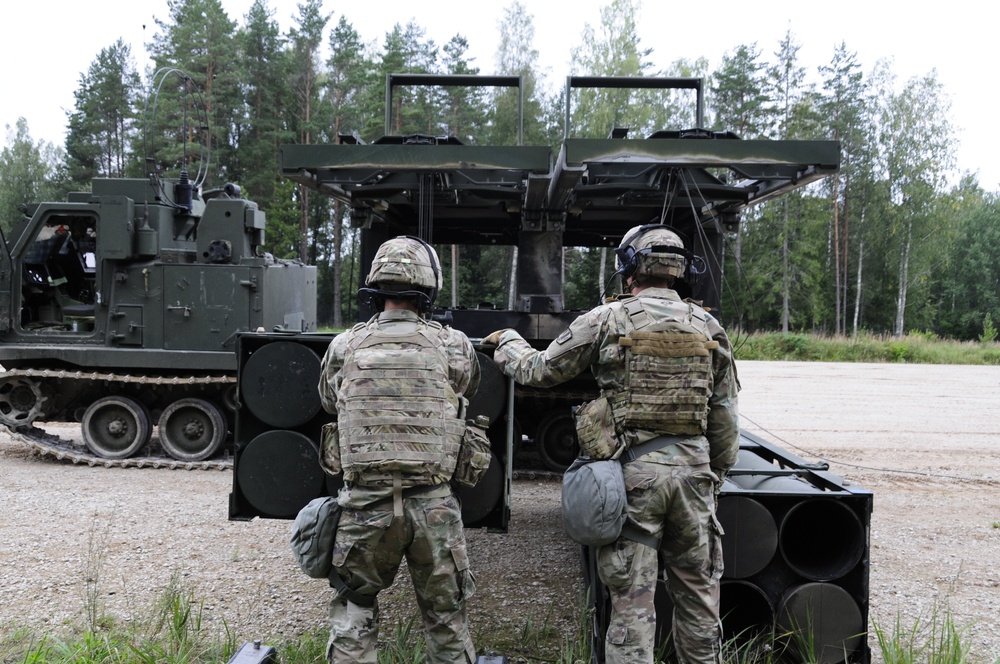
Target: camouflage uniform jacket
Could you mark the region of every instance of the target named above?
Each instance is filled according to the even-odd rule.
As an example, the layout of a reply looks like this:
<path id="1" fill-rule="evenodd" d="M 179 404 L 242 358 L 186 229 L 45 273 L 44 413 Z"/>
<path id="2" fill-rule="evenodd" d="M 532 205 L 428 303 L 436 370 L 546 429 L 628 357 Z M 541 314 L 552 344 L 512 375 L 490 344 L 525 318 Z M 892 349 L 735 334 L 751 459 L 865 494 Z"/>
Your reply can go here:
<path id="1" fill-rule="evenodd" d="M 435 331 L 448 363 L 448 379 L 456 397 L 452 417 L 465 416 L 460 411 L 462 398 L 471 398 L 477 390 L 480 378 L 480 368 L 473 346 L 465 334 L 452 328 L 429 322 L 410 310 L 390 310 L 377 315 L 379 326 L 382 330 L 404 332 L 422 327 Z M 360 334 L 366 334 L 366 324 L 360 324 L 333 339 L 322 360 L 319 390 L 322 403 L 327 412 L 337 415 L 337 397 L 342 381 L 342 368 L 345 362 L 345 354 L 352 341 Z M 370 487 L 355 486 L 346 488 L 341 494 L 341 504 L 348 507 L 359 509 L 392 495 L 392 487 Z M 422 352 L 416 346 L 413 352 Z"/>
<path id="2" fill-rule="evenodd" d="M 514 329 L 501 333 L 494 359 L 506 375 L 522 384 L 543 387 L 559 384 L 578 375 L 590 367 L 603 394 L 625 390 L 625 350 L 618 343 L 619 338 L 629 335 L 635 326 L 619 300 L 598 307 L 580 316 L 543 351 L 534 350 Z M 683 442 L 645 456 L 645 461 L 670 465 L 692 465 L 709 462 L 716 472 L 724 473 L 735 463 L 738 450 L 738 384 L 731 346 L 727 335 L 716 319 L 695 304 L 682 301 L 675 291 L 665 288 L 646 288 L 637 295 L 650 318 L 682 320 L 692 312 L 705 319 L 712 339 L 719 342 L 719 347 L 712 352 L 713 391 L 710 395 L 706 434 L 687 437 Z M 655 433 L 625 426 L 624 435 L 629 446 L 655 437 Z"/>

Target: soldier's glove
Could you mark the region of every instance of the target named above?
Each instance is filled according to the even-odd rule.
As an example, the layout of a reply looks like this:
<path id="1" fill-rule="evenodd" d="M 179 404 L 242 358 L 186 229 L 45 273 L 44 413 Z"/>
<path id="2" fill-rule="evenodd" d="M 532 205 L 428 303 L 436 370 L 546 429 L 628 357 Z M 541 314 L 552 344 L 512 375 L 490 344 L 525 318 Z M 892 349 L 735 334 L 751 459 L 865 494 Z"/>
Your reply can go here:
<path id="1" fill-rule="evenodd" d="M 512 328 L 505 328 L 493 332 L 483 338 L 481 343 L 484 345 L 500 346 L 500 338 L 503 333 L 511 329 Z"/>
<path id="2" fill-rule="evenodd" d="M 728 473 L 720 468 L 714 468 L 713 466 L 712 471 L 718 477 L 718 481 L 714 483 L 714 496 L 716 501 L 716 505 L 718 505 L 718 500 L 727 474 Z"/>

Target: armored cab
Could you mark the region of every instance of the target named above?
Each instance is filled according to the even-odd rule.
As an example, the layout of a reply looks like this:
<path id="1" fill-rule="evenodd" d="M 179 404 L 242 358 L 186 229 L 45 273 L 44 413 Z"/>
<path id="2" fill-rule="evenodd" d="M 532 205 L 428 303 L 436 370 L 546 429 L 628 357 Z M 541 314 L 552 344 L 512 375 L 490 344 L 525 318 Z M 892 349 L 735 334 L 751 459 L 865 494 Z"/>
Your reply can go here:
<path id="1" fill-rule="evenodd" d="M 568 77 L 566 87 L 567 128 L 573 90 L 586 87 L 683 89 L 695 98 L 695 128 L 667 129 L 635 138 L 624 128 L 610 128 L 606 139 L 574 138 L 567 133 L 557 151 L 545 146 L 463 145 L 452 136 L 390 136 L 388 116 L 385 136 L 369 145 L 348 136 L 335 145 L 287 145 L 282 148 L 282 174 L 345 205 L 361 235 L 360 276 L 366 275 L 378 245 L 396 235 L 415 235 L 437 246 L 442 257 L 469 245 L 514 247 L 513 292 L 510 301 L 439 306 L 432 315 L 477 340 L 498 329 L 512 327 L 537 348 L 545 348 L 581 311 L 568 310 L 564 301 L 563 256 L 567 247 L 614 251 L 630 228 L 647 223 L 668 223 L 699 258 L 678 291 L 699 301 L 725 323 L 721 302 L 724 237 L 738 228 L 745 210 L 836 172 L 840 159 L 836 141 L 744 140 L 731 132 L 704 130 L 702 80 Z M 744 433 L 739 461 L 720 497 L 719 517 L 727 528 L 723 541 L 727 574 L 722 589 L 724 635 L 729 639 L 747 639 L 762 632 L 801 635 L 815 652 L 794 654 L 795 643 L 786 644 L 792 661 L 863 662 L 871 658 L 864 634 L 868 612 L 868 534 L 872 495 L 754 435 Z M 293 375 L 319 381 L 319 359 L 330 338 L 251 335 L 240 338 L 240 399 L 231 518 L 291 517 L 310 499 L 337 490 L 336 478 L 325 477 L 316 462 L 320 428 L 329 418 Z M 488 416 L 495 463 L 479 486 L 462 497 L 465 525 L 504 529 L 509 518 L 511 478 L 521 443 L 536 450 L 554 478 L 578 455 L 572 408 L 599 394 L 593 377 L 583 376 L 549 389 L 525 388 L 508 382 L 493 365 L 491 348 L 478 347 L 483 382 L 470 410 Z M 392 109 L 392 88 L 399 85 L 462 85 L 521 86 L 517 77 L 391 75 L 387 81 L 387 108 Z M 594 657 L 602 662 L 609 600 L 594 571 L 594 550 L 583 551 L 584 574 L 594 606 Z M 670 607 L 663 587 L 657 593 L 660 642 L 670 643 Z M 362 309 L 361 321 L 373 313 Z"/>
<path id="2" fill-rule="evenodd" d="M 217 455 L 231 429 L 236 400 L 236 333 L 255 329 L 302 331 L 315 330 L 315 268 L 275 259 L 261 250 L 265 237 L 265 213 L 241 195 L 236 185 L 203 192 L 183 172 L 180 178 L 95 179 L 91 191 L 70 194 L 67 201 L 31 204 L 0 250 L 0 363 L 6 370 L 0 377 L 0 421 L 30 441 L 38 449 L 76 459 L 130 465 L 157 430 L 159 447 L 140 458 L 163 456 L 175 461 L 200 462 Z M 34 422 L 81 421 L 85 449 L 40 433 Z"/>

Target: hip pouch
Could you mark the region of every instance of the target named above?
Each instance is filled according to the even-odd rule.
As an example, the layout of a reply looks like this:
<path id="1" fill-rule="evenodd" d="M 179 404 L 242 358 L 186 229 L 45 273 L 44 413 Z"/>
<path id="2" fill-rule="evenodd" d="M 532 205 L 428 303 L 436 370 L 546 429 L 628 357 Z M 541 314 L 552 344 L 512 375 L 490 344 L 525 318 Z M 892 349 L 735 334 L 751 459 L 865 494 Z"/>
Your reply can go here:
<path id="1" fill-rule="evenodd" d="M 326 473 L 336 476 L 342 474 L 342 468 L 340 452 L 338 422 L 331 422 L 323 425 L 321 431 L 321 436 L 319 458 L 320 465 Z"/>
<path id="2" fill-rule="evenodd" d="M 455 482 L 461 486 L 468 487 L 475 487 L 488 468 L 492 458 L 490 447 L 490 442 L 485 432 L 486 424 L 469 420 L 466 426 L 461 442 L 453 478 Z"/>
<path id="3" fill-rule="evenodd" d="M 605 396 L 583 404 L 575 409 L 575 424 L 581 455 L 598 460 L 613 459 L 619 457 L 624 446 L 615 435 L 615 429 L 611 404 Z"/>

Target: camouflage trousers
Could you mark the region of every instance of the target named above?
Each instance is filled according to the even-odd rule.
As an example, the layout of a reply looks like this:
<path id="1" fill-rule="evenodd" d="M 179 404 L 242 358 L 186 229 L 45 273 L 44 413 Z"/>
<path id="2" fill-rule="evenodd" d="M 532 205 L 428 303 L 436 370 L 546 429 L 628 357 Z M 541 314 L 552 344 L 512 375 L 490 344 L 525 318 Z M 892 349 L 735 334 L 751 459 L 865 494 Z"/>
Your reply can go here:
<path id="1" fill-rule="evenodd" d="M 707 465 L 675 466 L 656 464 L 637 460 L 624 465 L 624 471 L 628 500 L 628 522 L 640 530 L 661 538 L 660 551 L 622 537 L 598 550 L 598 574 L 610 593 L 612 609 L 605 643 L 607 664 L 653 663 L 655 656 L 656 615 L 654 601 L 658 576 L 658 555 L 663 557 L 668 594 L 673 604 L 672 637 L 680 664 L 721 664 L 721 624 L 719 614 L 719 583 L 722 573 L 721 533 L 715 515 L 715 476 Z"/>
<path id="2" fill-rule="evenodd" d="M 373 606 L 365 607 L 347 600 L 339 591 L 330 602 L 331 634 L 327 649 L 327 661 L 376 663 L 379 622 L 377 594 L 392 584 L 402 560 L 405 556 L 424 626 L 428 663 L 467 663 L 475 661 L 475 651 L 468 628 L 466 601 L 475 593 L 475 580 L 470 570 L 459 504 L 448 486 L 430 493 L 403 499 L 403 516 L 394 516 L 392 502 L 383 503 L 374 508 L 356 510 L 344 507 L 334 546 L 333 563 L 348 588 L 375 601 Z"/>

